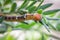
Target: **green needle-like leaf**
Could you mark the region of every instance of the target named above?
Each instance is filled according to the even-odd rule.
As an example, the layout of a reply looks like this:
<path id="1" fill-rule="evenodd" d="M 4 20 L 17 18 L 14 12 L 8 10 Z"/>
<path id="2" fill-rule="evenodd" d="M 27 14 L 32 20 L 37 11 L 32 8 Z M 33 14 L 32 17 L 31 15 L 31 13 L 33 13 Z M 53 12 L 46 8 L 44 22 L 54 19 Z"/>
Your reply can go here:
<path id="1" fill-rule="evenodd" d="M 36 7 L 37 6 L 33 6 L 28 9 L 29 13 L 33 13 Z"/>
<path id="2" fill-rule="evenodd" d="M 44 33 L 41 33 L 41 38 L 40 36 L 39 40 L 45 40 L 44 35 Z"/>
<path id="3" fill-rule="evenodd" d="M 45 10 L 47 8 L 53 5 L 51 4 L 53 3 L 47 3 L 49 4 L 45 4 L 39 7 L 39 9 Z"/>
<path id="4" fill-rule="evenodd" d="M 14 12 L 16 10 L 17 4 L 15 3 L 13 3 L 11 7 L 11 8 L 10 12 Z"/>
<path id="5" fill-rule="evenodd" d="M 27 29 L 25 30 L 29 29 L 37 23 L 33 22 L 30 24 L 26 24 L 22 23 L 17 25 L 16 28 L 18 28 Z"/>
<path id="6" fill-rule="evenodd" d="M 56 9 L 54 10 L 50 10 L 43 12 L 44 15 L 48 15 L 56 13 L 56 12 L 60 11 L 60 9 Z"/>
<path id="7" fill-rule="evenodd" d="M 39 40 L 47 40 L 49 36 L 42 32 L 41 34 L 41 38 L 40 36 Z"/>
<path id="8" fill-rule="evenodd" d="M 44 26 L 47 30 L 49 33 L 50 31 L 50 29 L 48 25 L 47 26 L 47 22 L 44 15 L 43 17 L 42 15 L 43 19 L 41 21 Z"/>
<path id="9" fill-rule="evenodd" d="M 19 6 L 18 11 L 21 9 L 25 8 L 27 6 L 29 2 L 28 0 L 24 0 L 24 1 L 20 7 Z"/>
<path id="10" fill-rule="evenodd" d="M 49 22 L 48 23 L 48 24 L 50 27 L 51 28 L 55 30 L 57 29 Z"/>
<path id="11" fill-rule="evenodd" d="M 48 24 L 47 26 L 43 19 L 41 21 L 44 26 L 47 30 L 49 33 L 50 31 Z"/>
<path id="12" fill-rule="evenodd" d="M 40 38 L 38 39 L 41 40 L 45 40 L 44 33 L 42 33 Z"/>
<path id="13" fill-rule="evenodd" d="M 28 9 L 34 5 L 37 1 L 33 1 L 26 9 Z"/>
<path id="14" fill-rule="evenodd" d="M 41 1 L 37 7 L 36 9 L 35 7 L 35 11 L 37 11 L 41 5 L 44 1 L 45 0 L 41 0 Z"/>
<path id="15" fill-rule="evenodd" d="M 22 9 L 16 13 L 20 13 L 22 15 L 27 13 L 29 11 L 27 10 Z"/>
<path id="16" fill-rule="evenodd" d="M 44 18 L 46 17 L 43 18 L 45 22 L 49 27 L 50 28 L 54 29 L 55 31 L 56 29 L 49 21 Z"/>

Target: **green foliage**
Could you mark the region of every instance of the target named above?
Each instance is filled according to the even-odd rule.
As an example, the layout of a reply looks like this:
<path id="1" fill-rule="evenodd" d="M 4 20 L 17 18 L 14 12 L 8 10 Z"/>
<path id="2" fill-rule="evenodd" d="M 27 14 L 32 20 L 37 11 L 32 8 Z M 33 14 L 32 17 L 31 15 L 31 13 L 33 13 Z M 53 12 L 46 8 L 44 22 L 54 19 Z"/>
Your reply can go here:
<path id="1" fill-rule="evenodd" d="M 53 9 L 55 10 L 50 10 L 43 12 L 44 15 L 48 15 L 58 13 L 56 12 L 60 11 L 60 9 Z"/>
<path id="2" fill-rule="evenodd" d="M 53 5 L 51 4 L 53 3 L 47 3 L 49 4 L 45 4 L 39 7 L 39 9 L 45 10 L 47 8 Z"/>
<path id="3" fill-rule="evenodd" d="M 46 23 L 50 26 L 50 29 L 56 30 L 56 29 L 50 22 Z"/>
<path id="4" fill-rule="evenodd" d="M 18 13 L 22 15 L 26 14 L 28 11 L 28 10 L 21 9 L 21 10 L 16 13 Z"/>
<path id="5" fill-rule="evenodd" d="M 42 32 L 40 39 L 38 40 L 47 40 L 48 39 L 48 35 L 47 35 L 43 33 Z"/>
<path id="6" fill-rule="evenodd" d="M 36 12 L 38 10 L 41 5 L 44 1 L 45 0 L 41 0 L 41 1 L 35 10 Z"/>
<path id="7" fill-rule="evenodd" d="M 37 6 L 31 6 L 33 7 L 28 8 L 28 12 L 31 13 L 33 13 L 36 7 Z"/>
<path id="8" fill-rule="evenodd" d="M 0 40 L 16 40 L 16 38 L 15 38 L 11 35 L 9 33 L 5 35 L 3 36 L 5 37 L 1 37 Z"/>
<path id="9" fill-rule="evenodd" d="M 40 9 L 36 11 L 38 12 L 36 13 L 42 14 L 43 10 L 42 9 Z"/>
<path id="10" fill-rule="evenodd" d="M 33 26 L 37 23 L 33 22 L 30 24 L 26 24 L 22 23 L 17 25 L 16 28 L 21 28 L 27 30 L 31 28 L 33 27 L 31 26 Z"/>
<path id="11" fill-rule="evenodd" d="M 17 4 L 15 3 L 13 3 L 11 7 L 10 13 L 11 12 L 15 12 L 16 8 L 17 8 Z"/>
<path id="12" fill-rule="evenodd" d="M 18 9 L 18 11 L 24 8 L 28 5 L 29 1 L 28 0 L 24 0 L 24 1 L 20 7 L 18 7 L 17 11 Z"/>
<path id="13" fill-rule="evenodd" d="M 12 36 L 8 34 L 6 38 L 6 40 L 14 40 L 16 39 Z"/>
<path id="14" fill-rule="evenodd" d="M 44 25 L 45 28 L 49 31 L 50 31 L 49 28 L 55 29 L 54 30 L 56 30 L 56 28 L 57 28 L 58 31 L 60 31 L 60 27 L 59 27 L 60 26 L 60 23 L 57 24 L 57 27 L 55 28 L 47 19 L 45 16 L 45 15 L 50 15 L 51 17 L 56 14 L 56 12 L 59 12 L 60 11 L 60 9 L 54 9 L 54 10 L 43 11 L 49 7 L 51 7 L 53 3 L 48 3 L 48 4 L 41 5 L 44 2 L 44 0 L 24 0 L 24 2 L 21 4 L 21 6 L 17 7 L 17 3 L 14 1 L 13 0 L 3 0 L 3 3 L 2 0 L 0 1 L 0 8 L 2 8 L 3 11 L 1 11 L 2 13 L 6 13 L 7 15 L 8 13 L 16 13 L 16 14 L 18 13 L 23 15 L 27 13 L 36 13 L 36 12 L 42 15 L 42 20 L 40 20 L 40 22 L 42 25 Z M 25 30 L 28 30 L 31 29 L 36 23 L 35 22 L 30 23 L 30 24 L 28 23 L 28 24 L 26 24 L 22 22 L 22 23 L 20 23 L 18 25 L 15 26 L 13 23 L 7 23 L 7 22 L 4 22 L 5 25 L 7 25 L 7 28 L 8 26 L 11 26 L 12 28 L 14 27 L 14 28 L 21 28 L 22 30 L 25 29 Z M 17 40 L 12 36 L 8 33 L 8 35 L 4 37 L 3 39 L 0 40 Z M 47 40 L 48 36 L 43 33 L 41 34 L 41 36 L 39 40 Z M 36 4 L 37 2 L 39 2 L 39 5 L 37 7 L 33 5 Z M 10 29 L 10 27 L 9 27 L 9 30 L 7 32 L 11 32 L 12 29 Z M 11 5 L 11 7 L 6 7 L 8 4 Z M 32 3 L 30 5 L 28 5 L 30 3 L 30 1 L 32 1 Z M 10 12 L 5 12 L 10 9 Z M 0 22 L 4 21 L 1 19 Z M 40 27 L 39 29 L 42 28 Z M 38 20 L 37 22 L 39 22 Z M 40 25 L 39 23 L 38 25 Z M 12 3 L 10 4 L 10 3 Z M 4 12 L 4 11 L 6 11 Z M 1 30 L 3 30 L 1 29 Z M 1 10 L 1 9 L 0 9 Z M 13 25 L 12 24 L 13 24 Z"/>
<path id="15" fill-rule="evenodd" d="M 47 26 L 49 27 L 46 27 L 52 29 L 56 30 L 56 29 L 45 17 L 44 15 L 43 18 L 45 20 L 43 20 L 46 25 Z"/>
<path id="16" fill-rule="evenodd" d="M 60 30 L 60 23 L 57 23 L 56 28 L 59 32 Z"/>
<path id="17" fill-rule="evenodd" d="M 45 18 L 44 18 L 40 21 L 43 23 L 41 24 L 45 26 L 44 27 L 48 30 L 46 31 L 50 32 L 49 25 L 48 27 L 47 22 Z"/>
<path id="18" fill-rule="evenodd" d="M 26 9 L 28 9 L 32 7 L 37 1 L 33 1 Z"/>

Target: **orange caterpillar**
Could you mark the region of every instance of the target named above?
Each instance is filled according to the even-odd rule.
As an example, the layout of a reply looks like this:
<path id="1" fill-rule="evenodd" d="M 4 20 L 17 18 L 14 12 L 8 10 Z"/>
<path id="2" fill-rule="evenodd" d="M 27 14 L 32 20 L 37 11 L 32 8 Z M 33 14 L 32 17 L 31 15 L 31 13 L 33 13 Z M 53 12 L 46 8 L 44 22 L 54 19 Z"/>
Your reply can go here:
<path id="1" fill-rule="evenodd" d="M 38 21 L 42 19 L 42 16 L 39 14 L 27 14 L 15 16 L 8 15 L 4 15 L 0 14 L 0 17 L 3 17 L 5 21 L 20 21 L 29 20 L 33 20 Z"/>

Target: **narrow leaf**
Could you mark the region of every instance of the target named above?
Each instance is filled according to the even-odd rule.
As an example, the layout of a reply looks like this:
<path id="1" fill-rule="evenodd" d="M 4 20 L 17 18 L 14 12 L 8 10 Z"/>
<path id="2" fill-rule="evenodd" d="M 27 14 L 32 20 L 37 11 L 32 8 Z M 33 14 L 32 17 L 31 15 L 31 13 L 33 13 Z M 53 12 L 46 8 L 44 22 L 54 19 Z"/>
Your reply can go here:
<path id="1" fill-rule="evenodd" d="M 49 21 L 48 24 L 52 29 L 56 30 L 56 29 Z"/>
<path id="2" fill-rule="evenodd" d="M 27 29 L 25 30 L 29 29 L 37 23 L 33 22 L 31 24 L 27 24 L 23 23 L 17 25 L 16 28 L 18 28 Z"/>
<path id="3" fill-rule="evenodd" d="M 44 15 L 42 16 L 43 18 L 41 21 L 43 26 L 44 24 L 44 27 L 48 30 L 46 31 L 50 32 L 50 29 L 48 25 L 47 26 L 47 21 Z"/>
<path id="4" fill-rule="evenodd" d="M 42 36 L 41 40 L 45 40 L 44 35 L 42 32 Z"/>
<path id="5" fill-rule="evenodd" d="M 49 4 L 45 4 L 39 7 L 39 9 L 43 9 L 44 10 L 49 7 L 53 5 L 52 3 L 47 3 Z"/>
<path id="6" fill-rule="evenodd" d="M 14 12 L 16 10 L 17 4 L 15 3 L 13 3 L 11 7 L 11 8 L 10 12 Z"/>
<path id="7" fill-rule="evenodd" d="M 51 18 L 45 17 L 49 20 L 57 20 L 55 21 L 60 20 L 60 18 Z"/>
<path id="8" fill-rule="evenodd" d="M 36 9 L 35 7 L 35 11 L 37 11 L 41 5 L 44 1 L 45 0 L 41 0 L 41 1 L 37 7 Z"/>
<path id="9" fill-rule="evenodd" d="M 43 21 L 45 20 L 41 20 L 41 21 L 46 29 L 47 29 L 48 32 L 50 32 L 49 26 L 47 26 L 45 22 Z"/>
<path id="10" fill-rule="evenodd" d="M 60 11 L 60 9 L 56 9 L 54 10 L 49 10 L 42 13 L 45 15 L 47 15 L 56 13 L 56 12 Z"/>
<path id="11" fill-rule="evenodd" d="M 27 13 L 29 11 L 25 9 L 22 9 L 16 12 L 19 13 L 22 15 Z"/>
<path id="12" fill-rule="evenodd" d="M 40 36 L 39 40 L 45 40 L 44 33 L 41 33 L 41 38 Z"/>
<path id="13" fill-rule="evenodd" d="M 34 1 L 25 9 L 28 9 L 36 3 L 38 1 Z"/>
<path id="14" fill-rule="evenodd" d="M 29 13 L 33 13 L 36 7 L 37 6 L 33 6 L 28 9 Z"/>
<path id="15" fill-rule="evenodd" d="M 29 2 L 28 0 L 24 0 L 24 1 L 20 7 L 19 6 L 18 11 L 23 8 L 26 7 Z"/>

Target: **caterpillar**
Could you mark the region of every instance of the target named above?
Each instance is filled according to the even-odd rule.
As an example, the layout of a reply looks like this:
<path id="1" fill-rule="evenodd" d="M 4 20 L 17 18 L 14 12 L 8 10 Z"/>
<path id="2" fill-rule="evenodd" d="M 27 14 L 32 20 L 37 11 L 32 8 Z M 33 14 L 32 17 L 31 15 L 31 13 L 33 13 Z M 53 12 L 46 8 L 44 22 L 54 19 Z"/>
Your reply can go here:
<path id="1" fill-rule="evenodd" d="M 6 21 L 18 21 L 23 22 L 25 20 L 33 20 L 38 21 L 42 19 L 42 18 L 41 14 L 27 14 L 14 16 L 15 15 L 11 16 L 13 15 L 4 15 L 0 14 L 0 18 L 2 18 Z"/>

